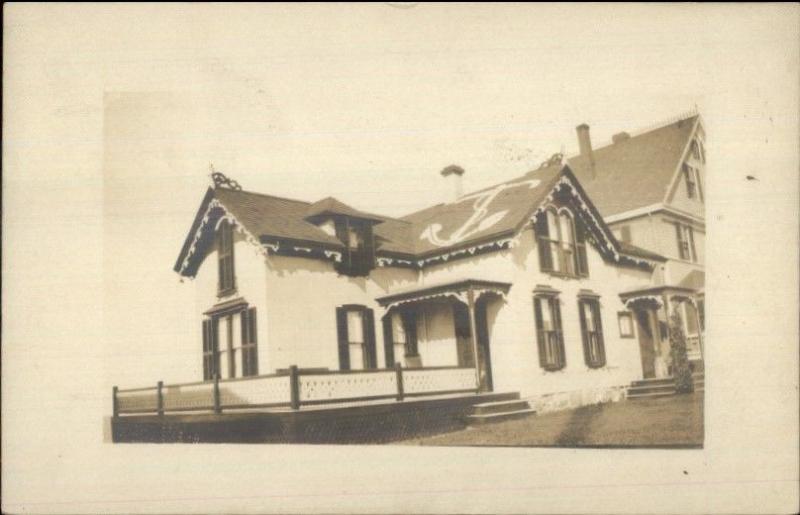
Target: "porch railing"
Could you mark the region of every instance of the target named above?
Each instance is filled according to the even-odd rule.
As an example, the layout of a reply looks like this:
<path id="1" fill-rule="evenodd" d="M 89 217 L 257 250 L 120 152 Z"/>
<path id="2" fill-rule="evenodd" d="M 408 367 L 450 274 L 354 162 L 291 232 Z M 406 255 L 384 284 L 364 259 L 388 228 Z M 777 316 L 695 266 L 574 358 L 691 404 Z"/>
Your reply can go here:
<path id="1" fill-rule="evenodd" d="M 474 368 L 450 367 L 403 368 L 399 365 L 392 369 L 340 371 L 303 370 L 293 366 L 284 373 L 211 381 L 166 385 L 159 381 L 154 387 L 127 389 L 112 388 L 113 416 L 154 413 L 160 415 L 168 412 L 211 411 L 219 414 L 224 410 L 234 410 L 287 407 L 297 410 L 302 406 L 388 399 L 402 400 L 407 397 L 414 397 L 478 392 Z"/>

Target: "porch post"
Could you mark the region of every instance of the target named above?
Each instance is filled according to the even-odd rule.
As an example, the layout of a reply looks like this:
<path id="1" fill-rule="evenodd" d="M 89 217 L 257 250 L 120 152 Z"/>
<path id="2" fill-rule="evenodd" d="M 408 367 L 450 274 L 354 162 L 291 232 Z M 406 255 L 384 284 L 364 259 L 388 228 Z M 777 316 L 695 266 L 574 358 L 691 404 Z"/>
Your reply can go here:
<path id="1" fill-rule="evenodd" d="M 473 289 L 470 287 L 467 293 L 469 318 L 470 324 L 470 335 L 474 360 L 476 380 L 476 390 L 480 390 L 482 386 L 480 376 L 480 369 L 478 348 L 476 331 L 475 312 L 475 301 Z"/>
<path id="2" fill-rule="evenodd" d="M 113 386 L 112 391 L 112 409 L 113 417 L 116 418 L 119 416 L 118 394 L 118 388 L 117 386 Z"/>
<path id="3" fill-rule="evenodd" d="M 157 386 L 157 413 L 160 417 L 164 415 L 163 388 L 163 381 L 158 381 Z"/>

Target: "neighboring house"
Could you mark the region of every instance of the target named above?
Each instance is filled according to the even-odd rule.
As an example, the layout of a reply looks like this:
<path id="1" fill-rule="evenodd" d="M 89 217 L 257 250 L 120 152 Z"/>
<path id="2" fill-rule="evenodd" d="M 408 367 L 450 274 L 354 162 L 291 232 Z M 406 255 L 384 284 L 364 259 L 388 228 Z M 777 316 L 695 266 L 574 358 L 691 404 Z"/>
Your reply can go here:
<path id="1" fill-rule="evenodd" d="M 629 303 L 646 301 L 664 306 L 671 302 L 681 316 L 688 339 L 689 356 L 695 368 L 702 368 L 704 321 L 705 202 L 705 133 L 700 116 L 696 113 L 689 113 L 658 127 L 633 135 L 623 132 L 614 135 L 611 144 L 593 150 L 588 125 L 577 126 L 580 153 L 567 161 L 617 238 L 666 257 L 662 282 L 657 282 L 643 291 L 631 292 L 625 297 Z M 643 348 L 642 357 L 646 377 L 667 375 L 669 368 L 669 349 L 665 337 L 666 313 L 664 309 L 658 311 L 657 320 L 643 319 L 636 322 L 643 332 L 654 332 L 656 346 L 655 353 Z"/>
<path id="2" fill-rule="evenodd" d="M 665 258 L 617 239 L 568 165 L 556 159 L 524 176 L 397 219 L 363 212 L 332 198 L 311 203 L 242 191 L 219 175 L 217 185 L 206 192 L 174 268 L 183 277 L 195 279 L 198 291 L 197 324 L 203 331 L 196 343 L 197 360 L 183 364 L 185 379 L 206 380 L 279 373 L 293 366 L 320 371 L 387 369 L 398 363 L 408 368 L 452 367 L 460 379 L 448 378 L 483 391 L 516 391 L 527 397 L 557 392 L 592 391 L 602 396 L 644 376 L 629 312 L 621 293 L 646 289 L 660 281 Z M 448 167 L 441 173 L 459 191 L 462 168 Z M 642 305 L 634 309 L 654 318 L 655 308 Z"/>

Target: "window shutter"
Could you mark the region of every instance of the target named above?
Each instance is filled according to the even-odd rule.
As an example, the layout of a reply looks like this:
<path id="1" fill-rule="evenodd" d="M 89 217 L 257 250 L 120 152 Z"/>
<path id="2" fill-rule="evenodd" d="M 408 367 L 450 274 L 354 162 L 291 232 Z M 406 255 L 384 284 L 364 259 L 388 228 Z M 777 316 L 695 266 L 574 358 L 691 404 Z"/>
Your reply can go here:
<path id="1" fill-rule="evenodd" d="M 347 321 L 347 312 L 345 308 L 337 306 L 336 311 L 338 347 L 339 361 L 339 370 L 350 370 L 350 365 L 348 344 Z"/>
<path id="2" fill-rule="evenodd" d="M 540 365 L 543 369 L 547 367 L 545 356 L 545 337 L 542 318 L 541 298 L 535 297 L 534 300 L 534 309 L 537 338 L 538 352 Z"/>
<path id="3" fill-rule="evenodd" d="M 693 230 L 691 226 L 687 226 L 687 231 L 691 255 L 690 259 L 695 262 L 697 261 L 697 256 L 696 251 L 693 234 Z"/>
<path id="4" fill-rule="evenodd" d="M 373 229 L 371 225 L 368 224 L 364 226 L 363 233 L 364 240 L 363 259 L 363 273 L 367 273 L 374 267 L 375 259 L 375 242 Z"/>
<path id="5" fill-rule="evenodd" d="M 605 352 L 603 330 L 600 309 L 600 305 L 598 301 L 595 301 L 592 306 L 592 310 L 594 317 L 595 328 L 597 335 L 600 360 L 597 366 L 602 368 L 606 363 L 606 356 Z"/>
<path id="6" fill-rule="evenodd" d="M 376 343 L 374 317 L 374 313 L 372 309 L 366 308 L 364 311 L 363 321 L 364 327 L 364 335 L 367 359 L 366 361 L 367 365 L 366 368 L 372 369 L 377 368 Z"/>
<path id="7" fill-rule="evenodd" d="M 211 353 L 210 330 L 210 320 L 202 320 L 202 334 L 203 356 L 203 380 L 207 380 L 211 379 L 211 361 L 212 357 Z"/>
<path id="8" fill-rule="evenodd" d="M 679 257 L 686 260 L 684 243 L 681 225 L 677 223 L 675 225 L 676 231 L 677 243 L 679 251 Z"/>
<path id="9" fill-rule="evenodd" d="M 575 226 L 576 236 L 577 267 L 577 271 L 579 276 L 587 277 L 589 275 L 588 270 L 588 260 L 586 244 L 586 240 L 585 227 L 582 220 L 576 220 Z"/>
<path id="10" fill-rule="evenodd" d="M 546 211 L 543 211 L 536 220 L 535 225 L 535 236 L 537 244 L 539 256 L 540 267 L 542 271 L 548 272 L 553 270 L 552 255 L 549 240 L 547 217 Z"/>
<path id="11" fill-rule="evenodd" d="M 256 308 L 249 308 L 241 313 L 242 331 L 241 329 L 242 341 L 243 376 L 247 376 L 258 375 L 257 339 L 256 324 Z"/>
<path id="12" fill-rule="evenodd" d="M 589 338 L 585 314 L 585 308 L 586 300 L 582 299 L 578 301 L 578 310 L 583 346 L 584 359 L 587 366 L 592 367 L 594 366 L 591 360 L 591 355 L 589 347 Z"/>
<path id="13" fill-rule="evenodd" d="M 553 313 L 555 330 L 558 338 L 558 364 L 559 368 L 563 368 L 565 365 L 565 353 L 560 310 L 560 305 L 558 297 L 553 297 L 548 300 L 551 302 Z"/>
<path id="14" fill-rule="evenodd" d="M 336 237 L 344 246 L 342 258 L 340 265 L 344 270 L 348 270 L 351 265 L 351 252 L 349 244 L 348 226 L 348 222 L 346 218 L 339 218 L 334 221 L 334 224 Z"/>
<path id="15" fill-rule="evenodd" d="M 393 314 L 390 312 L 382 318 L 384 349 L 384 351 L 386 368 L 391 368 L 395 366 L 394 347 L 392 321 Z"/>

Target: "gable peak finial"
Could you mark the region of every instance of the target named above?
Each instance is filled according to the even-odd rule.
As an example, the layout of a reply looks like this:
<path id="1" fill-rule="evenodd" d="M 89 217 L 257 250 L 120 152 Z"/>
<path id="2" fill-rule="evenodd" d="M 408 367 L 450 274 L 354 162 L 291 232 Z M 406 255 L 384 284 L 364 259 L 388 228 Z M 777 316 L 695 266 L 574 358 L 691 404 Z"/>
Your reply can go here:
<path id="1" fill-rule="evenodd" d="M 210 176 L 212 180 L 214 188 L 223 187 L 238 191 L 241 191 L 242 189 L 238 182 L 228 177 L 222 173 L 215 170 L 212 162 L 209 165 L 210 172 Z"/>

